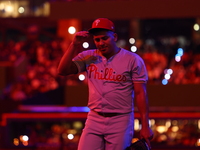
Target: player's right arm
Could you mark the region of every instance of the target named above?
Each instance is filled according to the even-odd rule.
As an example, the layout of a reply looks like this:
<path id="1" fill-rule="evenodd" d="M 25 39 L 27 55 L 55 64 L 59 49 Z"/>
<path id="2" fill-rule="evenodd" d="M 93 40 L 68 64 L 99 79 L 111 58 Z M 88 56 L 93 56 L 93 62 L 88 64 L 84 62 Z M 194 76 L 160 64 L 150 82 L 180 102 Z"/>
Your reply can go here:
<path id="1" fill-rule="evenodd" d="M 59 75 L 63 75 L 64 76 L 72 74 L 74 74 L 78 73 L 78 69 L 76 65 L 72 60 L 74 56 L 78 54 L 80 51 L 81 47 L 80 47 L 84 39 L 88 37 L 89 35 L 87 31 L 81 31 L 76 33 L 74 38 L 72 42 L 66 51 L 61 59 L 57 69 Z"/>

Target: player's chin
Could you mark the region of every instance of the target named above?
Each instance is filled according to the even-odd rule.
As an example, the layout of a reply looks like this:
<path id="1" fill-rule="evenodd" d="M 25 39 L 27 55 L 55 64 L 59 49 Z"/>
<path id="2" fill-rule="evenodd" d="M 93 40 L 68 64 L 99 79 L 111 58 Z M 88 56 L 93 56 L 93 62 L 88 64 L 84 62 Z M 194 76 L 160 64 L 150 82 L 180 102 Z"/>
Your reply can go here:
<path id="1" fill-rule="evenodd" d="M 107 49 L 106 48 L 102 48 L 98 50 L 102 53 L 106 53 L 107 51 Z"/>

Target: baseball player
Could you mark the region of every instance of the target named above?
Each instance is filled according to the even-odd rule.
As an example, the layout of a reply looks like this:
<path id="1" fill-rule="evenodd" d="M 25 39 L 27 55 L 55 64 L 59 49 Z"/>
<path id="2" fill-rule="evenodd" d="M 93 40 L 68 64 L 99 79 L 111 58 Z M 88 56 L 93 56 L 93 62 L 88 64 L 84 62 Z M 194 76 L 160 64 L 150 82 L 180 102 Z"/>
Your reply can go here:
<path id="1" fill-rule="evenodd" d="M 145 140 L 150 147 L 150 139 L 153 135 L 153 133 L 149 126 L 148 107 L 148 103 L 146 87 L 147 80 L 148 78 L 146 69 L 143 60 L 136 54 L 117 46 L 116 43 L 118 37 L 117 36 L 113 22 L 106 18 L 97 18 L 92 24 L 92 28 L 87 31 L 83 31 L 77 32 L 71 44 L 61 59 L 58 69 L 58 74 L 63 75 L 75 74 L 86 71 L 87 75 L 89 91 L 89 95 L 88 106 L 90 109 L 78 146 L 78 150 L 123 150 L 130 146 L 134 130 L 134 116 L 133 112 L 134 106 L 133 100 L 135 100 L 139 111 L 141 115 L 141 121 L 142 127 L 140 133 L 141 138 L 145 139 Z M 92 34 L 96 49 L 79 52 L 83 43 Z"/>

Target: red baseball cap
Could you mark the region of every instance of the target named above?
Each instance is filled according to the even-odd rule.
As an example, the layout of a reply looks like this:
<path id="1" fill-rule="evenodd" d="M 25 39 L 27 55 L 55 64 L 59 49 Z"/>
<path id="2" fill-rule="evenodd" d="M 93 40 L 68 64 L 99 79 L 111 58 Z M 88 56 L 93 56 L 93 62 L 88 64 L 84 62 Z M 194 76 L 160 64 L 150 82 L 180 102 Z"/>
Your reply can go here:
<path id="1" fill-rule="evenodd" d="M 108 19 L 106 18 L 99 18 L 95 20 L 92 24 L 92 29 L 91 27 L 88 31 L 91 33 L 95 33 L 93 32 L 97 29 L 104 29 L 109 30 L 114 32 L 115 28 L 114 30 L 114 23 Z"/>

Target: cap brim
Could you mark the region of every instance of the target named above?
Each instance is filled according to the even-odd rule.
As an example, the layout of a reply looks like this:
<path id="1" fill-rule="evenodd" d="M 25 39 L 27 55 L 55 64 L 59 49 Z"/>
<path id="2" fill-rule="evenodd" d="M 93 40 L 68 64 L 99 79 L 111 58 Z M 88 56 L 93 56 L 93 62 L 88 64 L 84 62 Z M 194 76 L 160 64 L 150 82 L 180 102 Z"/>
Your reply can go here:
<path id="1" fill-rule="evenodd" d="M 102 30 L 113 31 L 114 33 L 114 31 L 109 29 L 103 28 L 92 28 L 88 30 L 89 33 L 94 34 L 94 33 Z"/>

